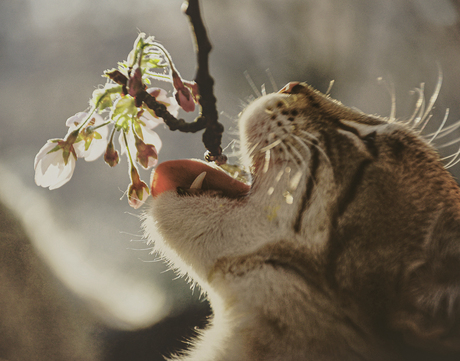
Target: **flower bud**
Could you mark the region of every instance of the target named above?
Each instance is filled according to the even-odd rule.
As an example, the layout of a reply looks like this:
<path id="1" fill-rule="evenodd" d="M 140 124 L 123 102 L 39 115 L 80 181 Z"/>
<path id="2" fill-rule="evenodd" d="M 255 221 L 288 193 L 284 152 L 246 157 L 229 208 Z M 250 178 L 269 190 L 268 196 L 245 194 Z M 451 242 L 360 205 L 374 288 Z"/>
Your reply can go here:
<path id="1" fill-rule="evenodd" d="M 148 169 L 156 165 L 158 157 L 157 151 L 154 145 L 150 144 L 147 144 L 134 133 L 135 139 L 135 146 L 137 150 L 136 160 L 144 169 Z"/>
<path id="2" fill-rule="evenodd" d="M 143 90 L 144 90 L 144 86 L 142 82 L 142 73 L 140 68 L 136 67 L 133 74 L 130 77 L 128 81 L 128 92 L 132 97 L 136 97 L 139 92 Z"/>
<path id="3" fill-rule="evenodd" d="M 195 102 L 193 97 L 189 89 L 184 84 L 178 73 L 172 68 L 173 85 L 176 90 L 174 94 L 175 98 L 177 102 L 186 112 L 190 112 L 195 110 Z"/>
<path id="4" fill-rule="evenodd" d="M 112 167 L 116 166 L 119 162 L 119 156 L 118 152 L 114 147 L 113 142 L 110 142 L 107 146 L 106 151 L 104 155 L 104 159 L 107 164 L 111 167 Z"/>
<path id="5" fill-rule="evenodd" d="M 131 184 L 129 185 L 127 193 L 128 197 L 128 202 L 130 206 L 136 209 L 140 207 L 145 201 L 149 195 L 149 189 L 146 183 L 141 180 L 140 179 L 137 169 L 132 165 L 130 175 L 131 180 Z"/>

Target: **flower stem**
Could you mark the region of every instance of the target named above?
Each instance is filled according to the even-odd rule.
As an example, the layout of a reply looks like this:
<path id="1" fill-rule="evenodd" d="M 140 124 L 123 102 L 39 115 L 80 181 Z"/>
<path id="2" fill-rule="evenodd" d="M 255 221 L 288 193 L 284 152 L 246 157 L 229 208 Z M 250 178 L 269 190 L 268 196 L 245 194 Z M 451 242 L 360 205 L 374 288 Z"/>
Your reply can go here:
<path id="1" fill-rule="evenodd" d="M 92 127 L 93 130 L 96 130 L 100 128 L 108 125 L 112 123 L 112 121 L 108 121 L 104 123 L 97 126 Z M 114 129 L 115 131 L 115 128 Z"/>
<path id="2" fill-rule="evenodd" d="M 129 160 L 131 167 L 131 168 L 135 167 L 134 162 L 133 162 L 130 150 L 127 139 L 125 130 L 124 132 L 123 130 L 123 135 L 125 143 L 125 144 L 127 151 Z"/>

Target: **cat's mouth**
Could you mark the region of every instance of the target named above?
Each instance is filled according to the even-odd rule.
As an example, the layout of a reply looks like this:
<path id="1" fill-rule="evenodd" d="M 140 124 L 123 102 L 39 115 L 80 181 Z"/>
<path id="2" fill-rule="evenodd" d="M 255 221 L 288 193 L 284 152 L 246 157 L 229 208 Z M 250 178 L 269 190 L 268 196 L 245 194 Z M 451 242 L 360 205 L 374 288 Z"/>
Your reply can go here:
<path id="1" fill-rule="evenodd" d="M 175 160 L 160 163 L 152 174 L 151 185 L 151 195 L 155 197 L 166 191 L 175 191 L 182 195 L 194 195 L 205 194 L 233 198 L 238 198 L 245 197 L 248 193 L 251 186 L 232 177 L 223 171 L 198 160 L 184 159 L 186 160 Z"/>

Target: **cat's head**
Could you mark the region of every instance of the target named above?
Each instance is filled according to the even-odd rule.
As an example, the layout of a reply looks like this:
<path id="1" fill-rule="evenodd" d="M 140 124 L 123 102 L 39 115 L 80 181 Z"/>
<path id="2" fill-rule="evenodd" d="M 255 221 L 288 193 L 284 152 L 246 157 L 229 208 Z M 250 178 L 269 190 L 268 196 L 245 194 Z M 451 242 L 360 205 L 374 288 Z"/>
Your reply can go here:
<path id="1" fill-rule="evenodd" d="M 355 302 L 373 318 L 372 322 L 383 329 L 393 327 L 401 331 L 408 342 L 427 348 L 460 349 L 460 192 L 457 184 L 445 167 L 436 151 L 414 124 L 422 119 L 412 119 L 405 123 L 368 115 L 350 108 L 302 83 L 291 83 L 278 93 L 269 95 L 254 102 L 243 112 L 240 119 L 241 139 L 245 163 L 252 171 L 254 177 L 252 190 L 262 203 L 273 202 L 281 207 L 292 208 L 291 216 L 287 220 L 291 234 L 290 239 L 306 244 L 318 258 L 329 285 L 348 301 Z"/>

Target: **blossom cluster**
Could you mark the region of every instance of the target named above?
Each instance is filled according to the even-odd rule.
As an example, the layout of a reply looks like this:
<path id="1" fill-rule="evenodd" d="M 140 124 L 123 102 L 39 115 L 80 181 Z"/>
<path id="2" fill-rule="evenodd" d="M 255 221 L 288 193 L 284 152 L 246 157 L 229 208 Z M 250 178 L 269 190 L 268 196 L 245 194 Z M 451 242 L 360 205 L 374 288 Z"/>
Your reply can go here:
<path id="1" fill-rule="evenodd" d="M 107 83 L 93 92 L 88 109 L 68 118 L 66 122 L 68 129 L 66 136 L 61 139 L 51 139 L 39 150 L 34 163 L 36 184 L 51 189 L 59 188 L 71 179 L 78 158 L 83 158 L 87 161 L 92 161 L 103 155 L 106 164 L 113 167 L 119 163 L 120 153 L 128 158 L 130 182 L 127 191 L 128 203 L 135 208 L 140 207 L 149 195 L 149 187 L 140 178 L 136 163 L 146 170 L 155 167 L 162 144 L 158 135 L 153 129 L 164 121 L 137 96 L 144 91 L 154 98 L 156 102 L 164 105 L 168 113 L 176 117 L 180 108 L 188 112 L 195 110 L 199 90 L 194 82 L 184 81 L 176 70 L 168 52 L 151 37 L 147 37 L 142 32 L 137 38 L 127 60 L 119 63 L 117 69 L 107 70 L 104 75 L 108 78 Z M 169 97 L 166 90 L 151 85 L 153 80 L 169 81 L 174 87 L 174 95 Z M 115 147 L 113 140 L 117 134 L 120 152 Z"/>

